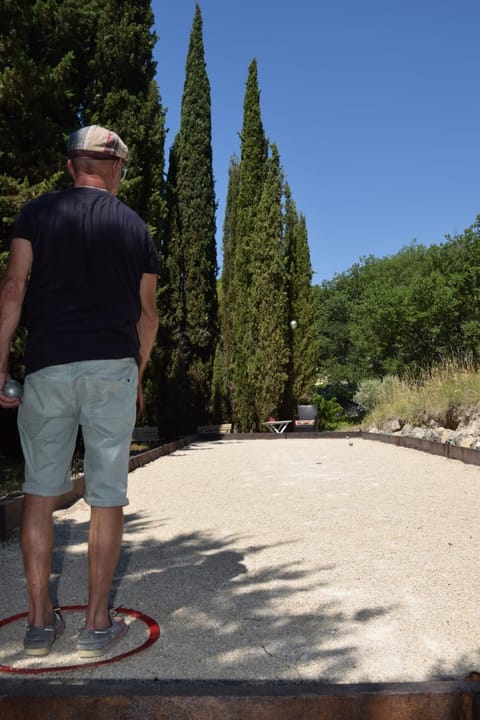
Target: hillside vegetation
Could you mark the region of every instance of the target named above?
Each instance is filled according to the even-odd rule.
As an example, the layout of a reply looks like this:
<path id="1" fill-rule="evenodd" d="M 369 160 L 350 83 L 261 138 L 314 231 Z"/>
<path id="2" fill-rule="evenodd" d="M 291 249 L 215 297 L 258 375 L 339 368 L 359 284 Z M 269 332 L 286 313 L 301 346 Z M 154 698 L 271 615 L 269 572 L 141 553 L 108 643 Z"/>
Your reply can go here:
<path id="1" fill-rule="evenodd" d="M 453 430 L 480 414 L 480 368 L 477 362 L 467 358 L 452 357 L 441 362 L 415 376 L 406 374 L 403 378 L 393 375 L 386 376 L 381 380 L 366 380 L 360 384 L 355 399 L 367 413 L 363 422 L 364 429 L 373 426 L 380 428 L 385 427 L 394 420 L 401 426 L 408 424 L 412 426 L 437 426 Z"/>
<path id="2" fill-rule="evenodd" d="M 319 366 L 320 376 L 333 381 L 358 383 L 370 378 L 382 378 L 388 375 L 424 377 L 424 370 L 435 365 L 440 366 L 452 356 L 466 356 L 478 361 L 480 342 L 480 218 L 462 234 L 454 237 L 447 236 L 443 244 L 425 247 L 414 242 L 396 254 L 379 259 L 374 257 L 365 258 L 345 272 L 316 288 L 320 343 Z"/>

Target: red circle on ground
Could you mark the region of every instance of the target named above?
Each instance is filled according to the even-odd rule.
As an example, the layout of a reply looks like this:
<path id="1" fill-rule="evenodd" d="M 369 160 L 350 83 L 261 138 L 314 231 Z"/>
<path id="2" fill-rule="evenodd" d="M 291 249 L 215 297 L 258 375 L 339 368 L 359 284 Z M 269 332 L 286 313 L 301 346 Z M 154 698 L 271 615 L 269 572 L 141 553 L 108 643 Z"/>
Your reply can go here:
<path id="1" fill-rule="evenodd" d="M 93 667 L 118 662 L 128 657 L 138 653 L 146 649 L 158 640 L 160 636 L 160 626 L 154 619 L 136 610 L 120 607 L 115 610 L 120 614 L 128 615 L 143 622 L 147 626 L 149 633 L 146 641 L 139 646 L 133 649 L 110 658 L 94 661 L 65 666 L 57 666 L 41 668 L 16 668 L 6 665 L 0 665 L 0 672 L 15 674 L 39 674 L 51 672 L 62 672 L 73 670 Z M 0 621 L 0 628 L 28 616 L 27 611 Z M 73 605 L 58 608 L 64 612 L 85 610 L 87 606 L 83 605 Z"/>

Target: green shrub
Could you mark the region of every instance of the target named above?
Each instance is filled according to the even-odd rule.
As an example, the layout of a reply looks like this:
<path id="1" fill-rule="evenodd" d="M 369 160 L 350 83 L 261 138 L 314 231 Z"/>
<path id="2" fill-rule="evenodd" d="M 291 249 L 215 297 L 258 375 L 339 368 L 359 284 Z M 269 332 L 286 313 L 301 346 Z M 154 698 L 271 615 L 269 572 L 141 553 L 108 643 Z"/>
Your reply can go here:
<path id="1" fill-rule="evenodd" d="M 334 430 L 340 424 L 343 414 L 343 410 L 340 404 L 336 400 L 335 398 L 327 399 L 319 395 L 316 398 L 316 402 L 318 409 L 318 430 Z"/>
<path id="2" fill-rule="evenodd" d="M 407 383 L 394 375 L 387 375 L 383 379 L 373 378 L 367 379 L 360 382 L 357 391 L 354 396 L 354 401 L 365 411 L 370 412 L 376 407 L 394 402 L 410 394 L 410 389 Z"/>
<path id="3" fill-rule="evenodd" d="M 354 400 L 364 411 L 369 412 L 382 401 L 382 379 L 372 378 L 361 381 L 354 396 Z"/>

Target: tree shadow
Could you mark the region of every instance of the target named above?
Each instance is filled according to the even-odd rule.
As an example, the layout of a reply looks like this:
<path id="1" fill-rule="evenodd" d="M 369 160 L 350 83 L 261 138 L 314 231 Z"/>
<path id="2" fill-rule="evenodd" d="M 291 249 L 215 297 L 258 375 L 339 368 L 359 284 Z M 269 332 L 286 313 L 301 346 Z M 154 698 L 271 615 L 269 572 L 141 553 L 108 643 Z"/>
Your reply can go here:
<path id="1" fill-rule="evenodd" d="M 476 653 L 476 663 L 472 667 L 472 657 L 467 655 L 461 655 L 456 661 L 453 666 L 444 661 L 440 660 L 432 667 L 431 672 L 432 677 L 439 680 L 446 681 L 458 680 L 460 678 L 478 681 L 480 678 L 480 649 Z"/>
<path id="2" fill-rule="evenodd" d="M 339 682 L 359 663 L 359 650 L 352 639 L 352 625 L 372 622 L 391 611 L 386 607 L 371 607 L 360 609 L 353 615 L 344 613 L 338 600 L 312 606 L 304 606 L 305 595 L 312 587 L 319 588 L 318 576 L 325 575 L 324 587 L 328 587 L 327 572 L 333 569 L 331 565 L 319 565 L 315 570 L 316 579 L 298 563 L 280 563 L 248 571 L 256 556 L 269 547 L 260 544 L 252 545 L 248 537 L 229 536 L 219 537 L 205 532 L 187 533 L 162 541 L 162 527 L 168 525 L 168 518 L 153 522 L 141 513 L 126 514 L 123 546 L 112 591 L 112 605 L 137 609 L 159 620 L 162 630 L 162 640 L 153 651 L 148 679 L 188 678 L 301 679 L 303 668 L 318 663 L 324 681 Z M 57 547 L 54 560 L 54 589 L 62 604 L 86 604 L 86 562 L 80 561 L 77 545 L 86 542 L 88 523 L 60 519 L 57 524 Z M 75 583 L 62 580 L 62 576 L 75 572 Z"/>

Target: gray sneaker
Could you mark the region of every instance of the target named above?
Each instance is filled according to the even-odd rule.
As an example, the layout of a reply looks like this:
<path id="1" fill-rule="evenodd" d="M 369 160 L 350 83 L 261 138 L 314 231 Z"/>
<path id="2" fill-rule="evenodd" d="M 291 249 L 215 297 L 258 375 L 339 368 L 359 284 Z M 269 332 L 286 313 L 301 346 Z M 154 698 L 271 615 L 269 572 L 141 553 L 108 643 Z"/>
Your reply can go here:
<path id="1" fill-rule="evenodd" d="M 128 627 L 123 619 L 116 615 L 116 611 L 110 611 L 111 624 L 109 628 L 98 630 L 89 630 L 85 628 L 79 632 L 76 648 L 81 658 L 89 658 L 102 656 L 110 647 L 126 635 L 128 631 Z"/>
<path id="2" fill-rule="evenodd" d="M 40 626 L 28 625 L 24 638 L 24 650 L 27 655 L 34 656 L 43 656 L 48 655 L 55 640 L 65 629 L 65 624 L 62 616 L 59 610 L 55 608 L 54 613 L 54 623 L 49 626 Z"/>

